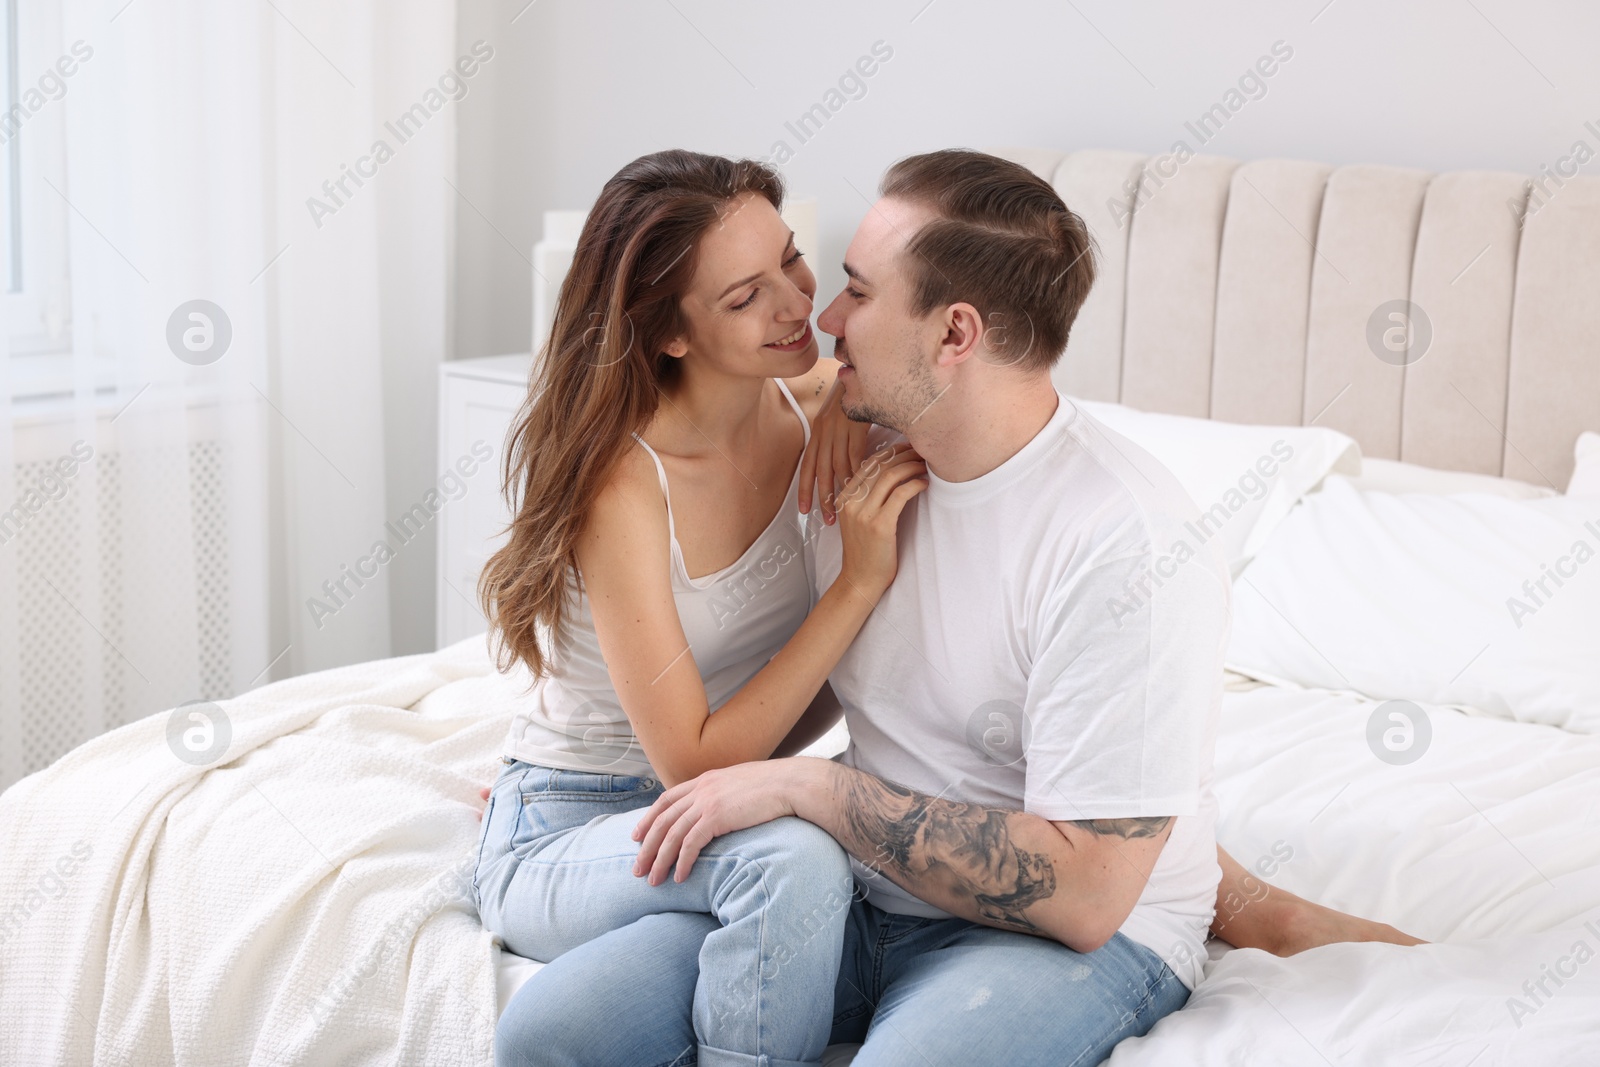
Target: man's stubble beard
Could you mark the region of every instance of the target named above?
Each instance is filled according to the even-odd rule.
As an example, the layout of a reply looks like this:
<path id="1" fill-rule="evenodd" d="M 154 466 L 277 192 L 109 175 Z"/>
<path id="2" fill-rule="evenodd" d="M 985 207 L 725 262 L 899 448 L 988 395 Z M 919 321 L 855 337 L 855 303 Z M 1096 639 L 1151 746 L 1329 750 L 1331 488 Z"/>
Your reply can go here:
<path id="1" fill-rule="evenodd" d="M 906 435 L 910 426 L 937 400 L 940 392 L 927 361 L 913 351 L 903 361 L 904 377 L 893 386 L 891 395 L 876 403 L 864 401 L 853 405 L 847 401 L 840 404 L 844 414 L 853 421 L 876 424 Z M 857 382 L 861 380 L 857 369 Z"/>

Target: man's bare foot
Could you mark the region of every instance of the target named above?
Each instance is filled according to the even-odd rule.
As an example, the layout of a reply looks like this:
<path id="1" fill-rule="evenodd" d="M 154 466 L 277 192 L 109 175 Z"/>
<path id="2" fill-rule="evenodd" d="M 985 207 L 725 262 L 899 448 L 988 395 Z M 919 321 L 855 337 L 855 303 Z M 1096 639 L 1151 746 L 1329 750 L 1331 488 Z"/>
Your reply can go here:
<path id="1" fill-rule="evenodd" d="M 1270 924 L 1276 936 L 1266 948 L 1278 956 L 1288 956 L 1327 944 L 1350 942 L 1380 942 L 1408 946 L 1428 944 L 1389 925 L 1330 909 L 1291 894 L 1275 890 L 1269 898 L 1251 907 L 1273 907 Z"/>
<path id="2" fill-rule="evenodd" d="M 1427 943 L 1389 926 L 1315 904 L 1285 889 L 1270 886 L 1255 877 L 1219 846 L 1216 853 L 1222 873 L 1211 934 L 1236 947 L 1261 949 L 1280 956 L 1288 956 L 1323 945 L 1347 942 L 1378 942 L 1409 946 Z"/>

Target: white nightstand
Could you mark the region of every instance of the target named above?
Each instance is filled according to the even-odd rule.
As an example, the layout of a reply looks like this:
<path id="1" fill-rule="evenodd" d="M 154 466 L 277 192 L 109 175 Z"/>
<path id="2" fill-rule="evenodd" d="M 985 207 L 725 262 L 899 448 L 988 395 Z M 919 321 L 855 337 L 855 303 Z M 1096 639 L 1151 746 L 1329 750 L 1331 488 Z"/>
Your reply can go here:
<path id="1" fill-rule="evenodd" d="M 463 497 L 440 511 L 438 533 L 436 636 L 440 647 L 485 631 L 487 623 L 477 606 L 476 583 L 486 560 L 501 545 L 510 518 L 501 489 L 506 443 L 511 423 L 524 398 L 533 355 L 526 353 L 446 362 L 440 368 L 440 404 L 438 458 L 440 473 L 453 469 L 464 456 L 479 460 L 472 447 L 479 441 L 493 451 L 489 459 L 478 462 Z"/>

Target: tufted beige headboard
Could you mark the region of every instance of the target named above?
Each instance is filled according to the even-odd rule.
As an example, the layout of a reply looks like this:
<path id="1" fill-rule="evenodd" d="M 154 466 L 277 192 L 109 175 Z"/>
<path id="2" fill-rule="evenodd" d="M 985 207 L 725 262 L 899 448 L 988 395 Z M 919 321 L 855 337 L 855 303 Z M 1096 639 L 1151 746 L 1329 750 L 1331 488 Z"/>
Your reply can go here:
<path id="1" fill-rule="evenodd" d="M 1517 478 L 1565 490 L 1579 431 L 1600 429 L 1600 178 L 1546 176 L 1530 191 L 1525 176 L 1495 172 L 1432 173 L 1395 167 L 1266 160 L 1243 163 L 1214 156 L 1152 157 L 1125 152 L 997 149 L 1047 179 L 1088 225 L 1099 247 L 1099 276 L 1073 330 L 1055 379 L 1066 393 L 1150 410 L 1249 423 L 1325 425 L 1352 435 L 1369 456 Z"/>

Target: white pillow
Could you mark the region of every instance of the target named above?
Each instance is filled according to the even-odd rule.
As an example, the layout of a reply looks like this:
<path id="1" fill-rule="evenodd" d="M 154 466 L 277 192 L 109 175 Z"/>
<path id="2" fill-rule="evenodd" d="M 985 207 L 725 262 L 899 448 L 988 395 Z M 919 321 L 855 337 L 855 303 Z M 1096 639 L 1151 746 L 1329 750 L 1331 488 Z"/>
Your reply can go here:
<path id="1" fill-rule="evenodd" d="M 1189 417 L 1143 412 L 1118 404 L 1073 399 L 1074 403 L 1110 429 L 1134 442 L 1171 470 L 1199 508 L 1206 538 L 1216 537 L 1235 576 L 1294 505 L 1333 471 L 1354 475 L 1360 472 L 1361 457 L 1354 439 L 1328 428 L 1236 424 Z"/>
<path id="2" fill-rule="evenodd" d="M 1551 488 L 1518 480 L 1471 472 L 1445 470 L 1414 464 L 1373 458 L 1363 456 L 1359 476 L 1349 479 L 1350 484 L 1360 490 L 1394 493 L 1414 493 L 1445 494 L 1477 492 L 1513 499 L 1536 499 L 1559 495 Z"/>
<path id="3" fill-rule="evenodd" d="M 1307 687 L 1352 690 L 1378 700 L 1399 699 L 1472 709 L 1494 715 L 1600 734 L 1600 501 L 1560 497 L 1522 502 L 1478 494 L 1446 496 L 1404 495 L 1359 491 L 1342 479 L 1334 479 L 1298 506 L 1234 583 L 1234 614 L 1227 666 L 1246 675 Z"/>
<path id="4" fill-rule="evenodd" d="M 1575 446 L 1575 466 L 1566 491 L 1568 496 L 1579 497 L 1600 497 L 1600 433 L 1586 431 L 1580 434 Z"/>

